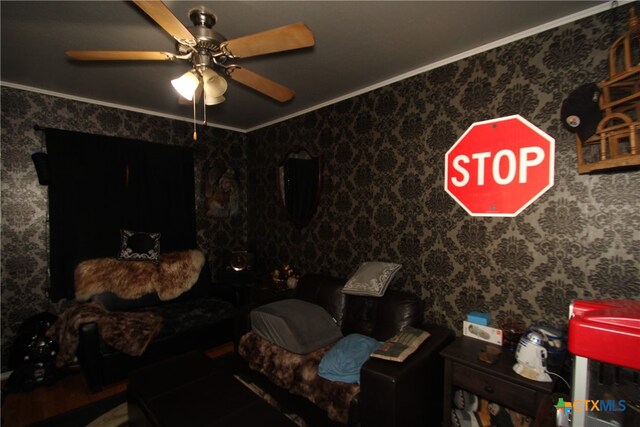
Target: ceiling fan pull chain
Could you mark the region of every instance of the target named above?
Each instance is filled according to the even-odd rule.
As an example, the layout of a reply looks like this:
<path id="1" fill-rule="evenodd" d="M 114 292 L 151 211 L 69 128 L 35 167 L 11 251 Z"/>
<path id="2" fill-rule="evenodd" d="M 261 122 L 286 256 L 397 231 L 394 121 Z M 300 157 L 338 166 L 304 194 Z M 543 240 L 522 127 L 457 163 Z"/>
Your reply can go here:
<path id="1" fill-rule="evenodd" d="M 193 139 L 195 141 L 197 141 L 197 137 L 196 120 L 196 98 L 194 95 L 193 100 L 193 126 L 194 124 Z"/>
<path id="2" fill-rule="evenodd" d="M 203 95 L 202 100 L 203 98 L 203 126 L 205 126 L 207 125 L 207 121 L 206 110 L 207 112 L 206 105 L 206 95 Z"/>

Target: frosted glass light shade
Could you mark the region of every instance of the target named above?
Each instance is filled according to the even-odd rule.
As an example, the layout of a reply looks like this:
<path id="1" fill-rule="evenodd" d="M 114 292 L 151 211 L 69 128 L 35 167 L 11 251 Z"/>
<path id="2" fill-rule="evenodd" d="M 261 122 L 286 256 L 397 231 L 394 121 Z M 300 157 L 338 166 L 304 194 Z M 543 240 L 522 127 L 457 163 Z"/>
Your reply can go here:
<path id="1" fill-rule="evenodd" d="M 222 84 L 218 83 L 212 83 L 211 81 L 204 83 L 204 99 L 206 105 L 215 105 L 224 101 L 224 96 L 222 95 L 226 92 L 227 85 L 226 81 L 222 78 L 218 79 L 225 83 Z"/>
<path id="2" fill-rule="evenodd" d="M 200 82 L 198 76 L 193 71 L 189 71 L 180 77 L 171 81 L 172 84 L 178 93 L 183 97 L 188 100 L 192 100 L 196 90 Z"/>
<path id="3" fill-rule="evenodd" d="M 178 103 L 181 105 L 192 105 L 195 99 L 196 104 L 200 100 L 203 93 L 203 85 L 201 81 L 195 91 L 194 96 L 192 100 L 189 100 L 185 98 L 181 95 L 178 96 Z"/>
<path id="4" fill-rule="evenodd" d="M 226 91 L 228 86 L 226 80 L 218 74 L 210 69 L 208 68 L 202 72 L 204 82 L 204 86 L 205 96 L 210 98 L 214 98 L 221 97 Z"/>
<path id="5" fill-rule="evenodd" d="M 209 106 L 216 105 L 225 101 L 225 97 L 223 96 L 215 97 L 211 97 L 207 95 L 206 90 L 205 92 L 205 96 L 204 100 L 206 105 Z"/>

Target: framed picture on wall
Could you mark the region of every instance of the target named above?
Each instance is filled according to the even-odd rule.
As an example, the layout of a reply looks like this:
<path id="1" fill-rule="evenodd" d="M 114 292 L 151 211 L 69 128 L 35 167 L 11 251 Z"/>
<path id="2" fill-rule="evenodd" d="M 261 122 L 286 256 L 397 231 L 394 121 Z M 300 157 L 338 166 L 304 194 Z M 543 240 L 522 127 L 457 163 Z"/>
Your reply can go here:
<path id="1" fill-rule="evenodd" d="M 238 213 L 239 209 L 239 187 L 237 178 L 234 170 L 230 168 L 224 170 L 215 168 L 206 171 L 205 190 L 205 197 L 206 215 L 218 218 L 228 217 Z"/>

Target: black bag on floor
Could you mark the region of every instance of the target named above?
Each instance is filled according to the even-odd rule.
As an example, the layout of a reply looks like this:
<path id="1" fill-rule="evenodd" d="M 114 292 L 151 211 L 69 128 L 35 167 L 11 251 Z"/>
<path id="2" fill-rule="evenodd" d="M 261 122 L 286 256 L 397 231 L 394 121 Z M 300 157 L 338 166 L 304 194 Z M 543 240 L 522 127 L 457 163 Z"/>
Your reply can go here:
<path id="1" fill-rule="evenodd" d="M 46 332 L 58 317 L 50 313 L 44 312 L 30 317 L 21 324 L 11 350 L 9 364 L 13 372 L 7 382 L 6 386 L 9 391 L 25 391 L 39 385 L 51 385 L 58 379 L 59 373 L 55 365 L 58 347 L 55 341 L 46 336 Z"/>

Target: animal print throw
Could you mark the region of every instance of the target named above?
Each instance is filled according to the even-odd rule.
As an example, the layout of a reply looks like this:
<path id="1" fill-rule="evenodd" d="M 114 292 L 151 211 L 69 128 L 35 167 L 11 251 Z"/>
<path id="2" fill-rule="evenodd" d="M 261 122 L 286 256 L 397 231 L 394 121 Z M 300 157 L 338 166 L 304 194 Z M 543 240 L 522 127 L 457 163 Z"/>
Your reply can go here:
<path id="1" fill-rule="evenodd" d="M 111 292 L 124 299 L 135 299 L 155 291 L 161 300 L 172 300 L 191 288 L 197 281 L 206 259 L 200 250 L 188 250 L 188 251 L 164 253 L 160 255 L 160 263 L 156 264 L 142 261 L 127 261 L 114 258 L 102 258 L 83 261 L 77 266 L 74 274 L 76 299 L 82 301 L 88 300 L 91 296 L 104 292 Z"/>
<path id="2" fill-rule="evenodd" d="M 47 331 L 45 335 L 57 341 L 59 348 L 56 360 L 56 366 L 61 367 L 71 363 L 74 359 L 78 345 L 78 331 L 81 324 L 95 322 L 102 340 L 107 344 L 120 351 L 133 356 L 138 356 L 142 354 L 151 340 L 155 337 L 162 327 L 162 320 L 159 315 L 149 312 L 132 313 L 128 312 L 109 312 L 99 302 L 76 302 L 64 311 Z"/>

